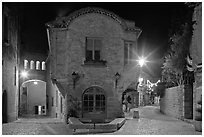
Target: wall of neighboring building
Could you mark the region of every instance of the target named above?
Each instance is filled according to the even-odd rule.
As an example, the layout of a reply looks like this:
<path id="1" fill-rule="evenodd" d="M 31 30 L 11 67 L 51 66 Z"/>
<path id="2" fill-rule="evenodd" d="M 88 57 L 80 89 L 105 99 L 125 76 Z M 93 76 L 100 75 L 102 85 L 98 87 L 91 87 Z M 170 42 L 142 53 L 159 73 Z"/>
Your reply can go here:
<path id="1" fill-rule="evenodd" d="M 7 4 L 3 4 L 2 9 L 3 14 L 2 15 L 3 36 L 2 39 L 2 101 L 3 117 L 3 122 L 10 122 L 16 120 L 18 116 L 18 91 L 19 87 L 18 82 L 19 82 L 18 78 L 19 72 L 19 23 L 18 16 L 15 14 L 17 13 L 11 6 L 10 8 L 5 5 Z"/>
<path id="2" fill-rule="evenodd" d="M 64 97 L 59 90 L 56 85 L 56 81 L 49 76 L 51 76 L 49 60 L 47 60 L 46 65 L 47 66 L 46 73 L 47 77 L 46 78 L 47 83 L 46 88 L 46 98 L 47 104 L 46 102 L 47 110 L 47 115 L 51 117 L 57 117 L 63 119 L 64 119 L 65 107 L 65 99 Z"/>
<path id="3" fill-rule="evenodd" d="M 193 90 L 193 111 L 194 115 L 193 119 L 195 119 L 196 116 L 199 115 L 197 111 L 196 113 L 196 109 L 198 106 L 198 104 L 197 104 L 199 100 L 202 100 L 202 3 L 199 3 L 194 9 L 193 17 L 193 21 L 195 21 L 195 23 L 193 26 L 194 30 L 193 31 L 192 42 L 190 48 L 192 59 L 193 63 L 194 73 L 195 80 Z M 199 68 L 196 67 L 199 65 Z"/>
<path id="4" fill-rule="evenodd" d="M 180 87 L 175 87 L 169 88 L 164 91 L 165 92 L 163 97 L 161 97 L 160 104 L 160 111 L 163 112 L 163 113 L 179 119 L 183 119 L 184 117 L 184 87 L 182 86 Z"/>

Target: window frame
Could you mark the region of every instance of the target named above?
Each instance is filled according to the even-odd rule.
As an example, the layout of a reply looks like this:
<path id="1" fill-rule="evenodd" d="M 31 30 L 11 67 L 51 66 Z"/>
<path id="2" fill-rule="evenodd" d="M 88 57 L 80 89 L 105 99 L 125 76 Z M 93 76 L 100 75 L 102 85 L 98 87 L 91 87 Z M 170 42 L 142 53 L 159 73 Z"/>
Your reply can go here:
<path id="1" fill-rule="evenodd" d="M 98 87 L 90 87 L 90 88 L 86 90 L 83 94 L 82 99 L 83 103 L 83 107 L 82 109 L 83 113 L 93 113 L 100 112 L 105 113 L 107 108 L 106 95 L 104 91 L 102 91 L 104 90 Z M 97 96 L 98 96 L 102 97 L 103 95 L 103 100 L 101 97 L 100 100 L 97 100 Z M 93 98 L 89 100 L 90 95 Z M 97 102 L 101 102 L 99 104 L 101 105 L 97 105 Z M 87 102 L 87 106 L 85 106 L 85 102 Z M 91 103 L 92 105 L 90 105 L 90 101 L 92 101 L 92 103 Z M 87 96 L 87 99 L 85 99 L 85 96 Z"/>
<path id="2" fill-rule="evenodd" d="M 100 37 L 86 37 L 86 41 L 85 52 L 85 60 L 87 61 L 100 62 L 101 60 L 101 53 L 102 49 L 101 51 L 102 47 L 103 44 L 102 43 L 102 38 Z M 88 60 L 87 57 L 87 53 L 88 49 L 87 51 L 88 44 L 88 40 L 92 40 L 93 41 L 92 45 L 91 54 L 91 60 Z M 96 40 L 100 40 L 101 45 L 100 45 L 99 49 L 100 47 L 99 54 L 99 60 L 94 59 L 96 58 L 96 53 L 94 52 L 99 50 L 95 50 L 96 45 L 95 42 Z"/>
<path id="3" fill-rule="evenodd" d="M 130 64 L 131 63 L 131 59 L 135 59 L 133 57 L 134 50 L 135 52 L 134 45 L 134 41 L 129 41 L 125 40 L 124 43 L 124 65 Z"/>

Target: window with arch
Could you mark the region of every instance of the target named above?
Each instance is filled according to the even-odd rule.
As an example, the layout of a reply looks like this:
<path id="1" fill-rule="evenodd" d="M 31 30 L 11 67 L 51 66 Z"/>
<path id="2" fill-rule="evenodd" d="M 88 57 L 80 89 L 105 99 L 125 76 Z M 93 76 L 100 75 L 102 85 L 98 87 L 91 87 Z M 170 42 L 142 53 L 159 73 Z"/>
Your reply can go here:
<path id="1" fill-rule="evenodd" d="M 87 89 L 83 95 L 83 112 L 105 112 L 106 104 L 105 98 L 105 94 L 103 90 L 104 89 L 102 89 L 98 87 L 92 87 L 88 89 Z"/>
<path id="2" fill-rule="evenodd" d="M 34 61 L 32 59 L 30 62 L 30 69 L 34 69 L 35 67 Z"/>
<path id="3" fill-rule="evenodd" d="M 42 70 L 43 70 L 47 69 L 45 67 L 45 63 L 46 62 L 42 61 Z"/>
<path id="4" fill-rule="evenodd" d="M 28 60 L 24 60 L 24 69 L 28 69 Z"/>
<path id="5" fill-rule="evenodd" d="M 40 70 L 40 61 L 36 61 L 36 70 Z"/>

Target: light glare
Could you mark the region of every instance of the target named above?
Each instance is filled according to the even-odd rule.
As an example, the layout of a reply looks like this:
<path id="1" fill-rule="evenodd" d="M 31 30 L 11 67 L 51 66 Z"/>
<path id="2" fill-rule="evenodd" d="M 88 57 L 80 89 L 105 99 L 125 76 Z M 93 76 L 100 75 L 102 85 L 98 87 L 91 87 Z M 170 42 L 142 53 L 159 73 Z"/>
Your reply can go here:
<path id="1" fill-rule="evenodd" d="M 23 78 L 27 78 L 28 76 L 28 72 L 24 71 L 23 72 L 22 70 L 21 75 Z"/>

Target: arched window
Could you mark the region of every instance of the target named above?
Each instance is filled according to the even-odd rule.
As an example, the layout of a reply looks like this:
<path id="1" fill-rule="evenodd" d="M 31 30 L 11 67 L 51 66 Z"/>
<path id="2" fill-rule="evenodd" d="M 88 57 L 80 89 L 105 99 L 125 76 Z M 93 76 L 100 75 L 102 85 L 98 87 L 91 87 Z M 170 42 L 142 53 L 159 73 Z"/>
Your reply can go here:
<path id="1" fill-rule="evenodd" d="M 86 113 L 97 113 L 95 114 L 104 113 L 105 111 L 106 105 L 105 94 L 103 90 L 104 89 L 102 89 L 98 87 L 92 87 L 88 89 L 87 89 L 83 95 L 83 112 Z"/>
<path id="2" fill-rule="evenodd" d="M 45 62 L 43 60 L 42 65 L 42 70 L 45 70 L 46 68 L 45 69 L 46 65 L 45 67 Z"/>
<path id="3" fill-rule="evenodd" d="M 30 62 L 30 69 L 34 69 L 35 67 L 34 61 L 32 59 Z"/>
<path id="4" fill-rule="evenodd" d="M 24 60 L 24 69 L 28 69 L 28 60 Z"/>
<path id="5" fill-rule="evenodd" d="M 36 61 L 36 70 L 40 70 L 40 61 Z"/>

